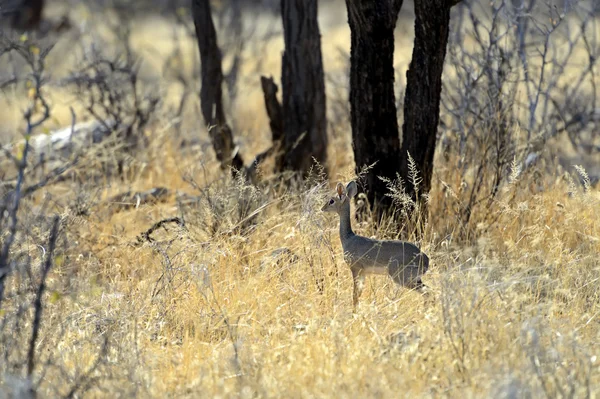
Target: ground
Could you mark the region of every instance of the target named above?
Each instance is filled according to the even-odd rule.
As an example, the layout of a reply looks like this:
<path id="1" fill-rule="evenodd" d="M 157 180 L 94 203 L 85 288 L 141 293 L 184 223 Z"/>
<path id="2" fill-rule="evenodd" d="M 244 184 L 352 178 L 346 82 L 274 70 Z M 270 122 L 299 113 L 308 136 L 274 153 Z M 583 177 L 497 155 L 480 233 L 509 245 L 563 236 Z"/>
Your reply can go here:
<path id="1" fill-rule="evenodd" d="M 124 176 L 97 177 L 108 155 L 100 151 L 82 158 L 74 178 L 39 189 L 23 206 L 23 213 L 59 212 L 66 242 L 49 275 L 34 379 L 43 397 L 66 395 L 74 382 L 86 387 L 84 397 L 399 397 L 600 397 L 600 195 L 567 160 L 590 159 L 589 170 L 597 158 L 577 154 L 558 136 L 547 151 L 567 151 L 560 163 L 549 156 L 533 170 L 520 172 L 515 165 L 510 180 L 488 206 L 476 208 L 468 227 L 459 220 L 462 177 L 454 172 L 453 161 L 436 154 L 436 174 L 429 202 L 429 219 L 420 245 L 431 259 L 431 268 L 423 280 L 430 288 L 429 298 L 396 287 L 388 277 L 369 276 L 358 312 L 353 314 L 351 273 L 343 261 L 335 216 L 318 211 L 337 182 L 355 178 L 348 120 L 333 117 L 344 110 L 347 93 L 335 84 L 346 69 L 336 48 L 349 49 L 349 29 L 334 10 L 323 15 L 323 53 L 330 108 L 330 176 L 287 187 L 276 182 L 265 167 L 264 183 L 257 187 L 233 180 L 218 168 L 199 116 L 198 100 L 194 94 L 183 115 L 184 124 L 176 131 L 166 109 L 177 101 L 183 89 L 174 79 L 160 78 L 163 65 L 174 45 L 172 26 L 162 16 L 134 19 L 131 42 L 143 58 L 141 74 L 164 92 L 164 112 L 145 129 L 150 143 L 129 159 Z M 263 49 L 265 56 L 247 52 L 236 104 L 228 109 L 235 137 L 246 160 L 269 146 L 268 122 L 259 86 L 259 74 L 273 75 L 278 81 L 282 41 L 278 35 Z M 15 139 L 24 131 L 21 112 L 27 97 L 17 90 L 0 98 L 2 144 Z M 70 104 L 84 120 L 81 103 L 63 88 L 49 88 L 54 114 L 47 127 L 49 131 L 71 124 Z M 59 42 L 47 64 L 55 79 L 65 76 L 78 57 L 68 37 Z M 157 187 L 169 189 L 162 200 L 121 209 L 114 196 L 127 191 L 142 191 Z M 377 228 L 369 218 L 354 223 L 356 233 L 383 238 L 415 239 L 414 232 Z M 410 60 L 412 29 L 399 28 L 396 55 L 398 75 L 403 76 Z M 182 67 L 190 74 L 197 47 L 178 27 Z M 138 238 L 156 222 L 168 217 L 181 217 L 184 227 L 171 223 L 151 234 L 152 240 Z M 0 389 L 13 390 L 21 371 L 1 369 Z M 38 257 L 35 240 L 24 241 L 19 249 Z M 14 291 L 22 278 L 15 274 L 10 284 Z M 192 138 L 197 144 L 181 147 Z"/>

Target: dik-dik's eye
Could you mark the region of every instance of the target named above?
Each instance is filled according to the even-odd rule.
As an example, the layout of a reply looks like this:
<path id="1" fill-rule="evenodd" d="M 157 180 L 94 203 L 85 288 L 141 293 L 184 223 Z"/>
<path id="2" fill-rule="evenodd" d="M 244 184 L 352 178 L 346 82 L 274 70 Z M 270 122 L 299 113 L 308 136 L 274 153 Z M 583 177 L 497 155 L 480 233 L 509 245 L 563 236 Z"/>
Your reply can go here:
<path id="1" fill-rule="evenodd" d="M 331 200 L 330 198 L 329 205 L 333 205 L 335 201 L 334 201 L 333 197 Z"/>

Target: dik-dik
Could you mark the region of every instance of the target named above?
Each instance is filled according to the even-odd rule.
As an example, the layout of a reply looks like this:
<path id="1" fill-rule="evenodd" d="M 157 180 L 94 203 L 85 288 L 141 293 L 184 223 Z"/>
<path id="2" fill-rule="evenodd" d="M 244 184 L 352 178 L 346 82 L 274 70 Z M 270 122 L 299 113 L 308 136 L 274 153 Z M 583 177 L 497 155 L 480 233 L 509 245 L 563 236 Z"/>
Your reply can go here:
<path id="1" fill-rule="evenodd" d="M 322 211 L 338 213 L 340 220 L 340 237 L 344 253 L 344 260 L 350 267 L 353 277 L 353 307 L 355 312 L 364 286 L 365 274 L 372 274 L 389 275 L 398 285 L 421 291 L 424 287 L 421 277 L 429 268 L 429 258 L 414 244 L 407 242 L 395 240 L 377 240 L 357 235 L 352 231 L 350 212 L 350 201 L 357 193 L 357 184 L 352 180 L 346 187 L 341 183 L 337 183 L 336 194 L 323 206 Z"/>

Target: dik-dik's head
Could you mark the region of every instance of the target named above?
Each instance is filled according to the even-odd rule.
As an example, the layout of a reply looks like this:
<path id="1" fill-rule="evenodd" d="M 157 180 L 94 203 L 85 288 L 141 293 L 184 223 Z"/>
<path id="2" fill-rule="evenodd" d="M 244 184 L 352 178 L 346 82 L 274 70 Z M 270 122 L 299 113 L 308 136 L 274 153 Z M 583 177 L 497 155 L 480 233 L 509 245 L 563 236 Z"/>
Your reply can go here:
<path id="1" fill-rule="evenodd" d="M 350 181 L 344 189 L 343 183 L 338 183 L 336 187 L 336 195 L 330 198 L 326 204 L 322 207 L 322 211 L 327 212 L 335 212 L 339 214 L 342 210 L 345 204 L 349 204 L 351 198 L 357 194 L 357 186 L 355 181 Z"/>

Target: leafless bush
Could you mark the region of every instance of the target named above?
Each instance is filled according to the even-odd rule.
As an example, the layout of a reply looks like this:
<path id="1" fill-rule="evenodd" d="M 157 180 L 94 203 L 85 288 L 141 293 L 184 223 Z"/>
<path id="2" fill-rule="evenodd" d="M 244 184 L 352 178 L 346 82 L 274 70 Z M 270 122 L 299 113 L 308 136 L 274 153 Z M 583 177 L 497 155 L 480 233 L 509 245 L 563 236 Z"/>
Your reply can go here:
<path id="1" fill-rule="evenodd" d="M 29 140 L 34 130 L 40 127 L 50 116 L 50 108 L 42 92 L 43 80 L 44 60 L 51 48 L 46 49 L 41 53 L 38 47 L 31 46 L 26 50 L 23 45 L 8 40 L 4 45 L 5 52 L 16 51 L 27 60 L 31 69 L 31 78 L 29 85 L 33 91 L 31 95 L 31 103 L 24 113 L 24 119 L 26 123 L 25 142 L 21 153 L 15 156 L 9 152 L 5 153 L 14 164 L 17 174 L 15 187 L 4 195 L 0 208 L 0 224 L 7 233 L 3 240 L 2 249 L 0 253 L 0 292 L 0 302 L 3 297 L 4 281 L 9 271 L 8 261 L 11 248 L 16 238 L 18 223 L 17 216 L 23 193 L 26 175 L 28 154 L 30 149 Z"/>
<path id="2" fill-rule="evenodd" d="M 0 83 L 0 88 L 19 87 L 27 93 L 31 103 L 24 113 L 25 123 L 25 143 L 20 152 L 16 157 L 9 151 L 3 148 L 4 155 L 12 161 L 19 172 L 19 178 L 22 184 L 23 176 L 26 172 L 25 167 L 30 149 L 29 139 L 34 131 L 50 118 L 50 106 L 41 89 L 47 82 L 47 74 L 45 70 L 45 62 L 46 58 L 53 48 L 53 43 L 41 49 L 38 43 L 29 42 L 26 36 L 18 37 L 0 32 L 0 60 L 5 61 L 4 56 L 12 60 L 17 59 L 19 63 L 24 63 L 26 67 L 18 71 L 14 69 L 11 77 Z"/>
<path id="3" fill-rule="evenodd" d="M 448 117 L 442 119 L 442 125 L 445 130 L 441 148 L 445 161 L 455 178 L 438 176 L 449 195 L 447 206 L 452 207 L 458 202 L 458 216 L 467 233 L 475 208 L 488 209 L 483 218 L 489 222 L 490 209 L 501 187 L 507 182 L 513 160 L 523 173 L 538 159 L 549 139 L 566 131 L 576 148 L 591 142 L 599 117 L 596 82 L 597 62 L 600 51 L 595 35 L 596 21 L 590 8 L 583 2 L 566 4 L 561 10 L 552 4 L 529 0 L 510 1 L 496 0 L 490 3 L 479 1 L 463 2 L 457 9 L 449 47 L 442 105 Z"/>
<path id="4" fill-rule="evenodd" d="M 51 117 L 51 104 L 46 98 L 46 91 L 52 83 L 50 75 L 46 69 L 46 59 L 54 47 L 53 41 L 29 39 L 26 35 L 18 36 L 0 33 L 0 61 L 11 67 L 13 71 L 12 77 L 3 82 L 3 88 L 26 94 L 31 103 L 24 114 L 26 123 L 23 131 L 25 140 L 0 149 L 0 162 L 3 170 L 0 196 L 13 191 L 21 184 L 21 197 L 25 198 L 51 183 L 63 178 L 66 172 L 78 163 L 82 150 L 74 147 L 73 134 L 75 130 L 76 116 L 72 108 L 72 125 L 64 131 L 70 131 L 70 139 L 60 138 L 61 142 L 52 144 L 54 138 L 40 133 L 41 129 L 46 133 L 51 132 L 44 125 Z"/>
<path id="5" fill-rule="evenodd" d="M 210 237 L 223 234 L 247 234 L 255 227 L 260 214 L 273 202 L 269 198 L 268 193 L 253 185 L 248 183 L 243 175 L 239 174 L 234 181 L 228 183 L 226 178 L 219 179 L 209 184 L 203 186 L 199 184 L 189 175 L 183 177 L 198 192 L 198 196 L 187 196 L 179 198 L 179 206 L 184 215 L 194 215 L 195 224 Z"/>
<path id="6" fill-rule="evenodd" d="M 127 25 L 122 25 L 117 30 L 121 47 L 114 55 L 109 54 L 100 43 L 93 43 L 83 51 L 82 67 L 72 73 L 62 84 L 73 89 L 76 95 L 81 101 L 89 115 L 101 124 L 106 132 L 115 132 L 115 145 L 125 153 L 131 155 L 136 148 L 147 143 L 143 132 L 145 128 L 155 115 L 160 101 L 156 87 L 151 85 L 145 86 L 139 77 L 139 68 L 140 62 L 129 45 L 129 29 Z M 124 159 L 117 159 L 119 174 L 123 172 Z"/>
<path id="7" fill-rule="evenodd" d="M 68 372 L 63 354 L 54 345 L 65 335 L 67 322 L 62 319 L 47 315 L 49 306 L 59 300 L 62 285 L 69 282 L 69 275 L 64 273 L 62 278 L 50 277 L 57 264 L 62 265 L 69 248 L 66 236 L 64 218 L 59 216 L 53 202 L 48 199 L 39 205 L 34 205 L 27 199 L 31 194 L 62 174 L 67 169 L 61 168 L 44 175 L 38 182 L 33 181 L 35 166 L 30 164 L 31 137 L 51 118 L 51 107 L 45 96 L 45 89 L 48 79 L 45 69 L 45 59 L 52 49 L 52 45 L 42 48 L 36 43 L 1 35 L 0 57 L 7 54 L 17 54 L 27 66 L 24 74 L 17 74 L 10 84 L 28 93 L 29 103 L 23 113 L 24 131 L 24 144 L 15 155 L 9 151 L 2 151 L 12 165 L 16 177 L 8 177 L 9 184 L 2 184 L 3 189 L 0 193 L 0 349 L 0 383 L 5 391 L 18 397 L 34 397 L 38 391 L 53 392 L 58 395 L 72 397 L 89 389 L 96 383 L 94 374 L 103 363 L 108 346 L 108 338 L 98 337 L 99 350 L 96 358 L 90 367 L 75 373 Z"/>

